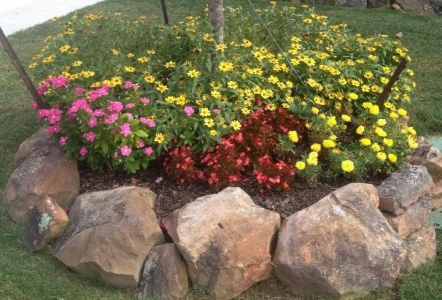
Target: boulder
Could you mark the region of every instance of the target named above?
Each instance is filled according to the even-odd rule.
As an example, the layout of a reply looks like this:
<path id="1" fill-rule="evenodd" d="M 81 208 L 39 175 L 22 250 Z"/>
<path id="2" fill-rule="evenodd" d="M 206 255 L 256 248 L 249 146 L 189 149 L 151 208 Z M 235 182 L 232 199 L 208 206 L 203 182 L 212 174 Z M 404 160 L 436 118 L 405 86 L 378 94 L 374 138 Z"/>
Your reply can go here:
<path id="1" fill-rule="evenodd" d="M 363 7 L 367 8 L 367 0 L 335 0 L 335 5 L 340 6 L 357 7 Z"/>
<path id="2" fill-rule="evenodd" d="M 432 199 L 429 195 L 425 195 L 416 202 L 411 205 L 399 216 L 395 216 L 389 213 L 383 213 L 392 228 L 396 231 L 401 238 L 405 238 L 412 233 L 423 227 L 428 221 L 431 211 L 432 203 Z"/>
<path id="3" fill-rule="evenodd" d="M 29 156 L 12 174 L 6 186 L 3 198 L 3 202 L 11 218 L 16 222 L 28 222 L 33 208 L 39 200 L 47 196 L 51 198 L 56 203 L 63 208 L 70 207 L 77 196 L 78 196 L 80 187 L 80 181 L 76 158 L 66 159 L 64 151 L 57 145 L 51 144 L 46 147 L 36 151 Z"/>
<path id="4" fill-rule="evenodd" d="M 368 8 L 380 8 L 389 7 L 390 5 L 390 1 L 388 0 L 368 0 L 367 5 Z"/>
<path id="5" fill-rule="evenodd" d="M 334 191 L 311 206 L 288 217 L 283 223 L 279 233 L 277 246 L 273 260 L 276 276 L 289 287 L 294 294 L 302 296 L 325 295 L 337 297 L 351 293 L 365 292 L 380 287 L 391 287 L 395 281 L 406 253 L 406 249 L 404 243 L 392 229 L 377 207 L 378 199 L 377 189 L 373 185 L 360 183 L 352 183 Z"/>
<path id="6" fill-rule="evenodd" d="M 407 156 L 406 161 L 411 164 L 416 165 L 422 165 L 426 167 L 433 180 L 434 183 L 437 183 L 442 180 L 442 155 L 439 149 L 433 146 L 424 138 L 420 138 L 418 141 L 419 145 L 417 149 L 413 151 L 411 155 Z"/>
<path id="7" fill-rule="evenodd" d="M 435 10 L 440 13 L 441 11 L 442 13 L 442 0 L 430 0 L 430 2 Z"/>
<path id="8" fill-rule="evenodd" d="M 107 284 L 121 288 L 136 287 L 139 281 L 144 261 L 150 251 L 154 246 L 164 243 L 164 237 L 153 209 L 156 195 L 149 190 L 137 187 L 128 186 L 111 190 L 95 192 L 81 195 L 77 198 L 69 214 L 70 220 L 68 227 L 63 235 L 56 241 L 54 255 L 68 267 L 87 277 L 99 277 Z"/>
<path id="9" fill-rule="evenodd" d="M 434 228 L 425 226 L 419 230 L 413 233 L 406 238 L 407 254 L 405 259 L 402 265 L 401 272 L 409 272 L 413 271 L 418 267 L 423 264 L 434 259 L 436 256 L 436 233 Z"/>
<path id="10" fill-rule="evenodd" d="M 209 195 L 198 198 L 193 202 L 174 212 L 163 221 L 165 227 L 182 254 L 188 266 L 189 275 L 193 283 L 214 294 L 217 299 L 230 299 L 236 297 L 255 283 L 267 279 L 272 271 L 271 260 L 272 249 L 276 232 L 280 224 L 280 216 L 276 213 L 257 206 L 250 197 L 242 189 L 229 187 L 217 194 Z"/>
<path id="11" fill-rule="evenodd" d="M 179 299 L 183 298 L 188 294 L 189 287 L 187 267 L 184 261 L 181 260 L 180 253 L 176 246 L 172 243 L 169 243 L 161 245 L 155 246 L 150 252 L 145 262 L 139 290 L 138 299 L 153 299 L 160 300 Z"/>
<path id="12" fill-rule="evenodd" d="M 25 161 L 28 156 L 36 151 L 41 149 L 47 146 L 52 142 L 53 143 L 54 141 L 52 136 L 48 135 L 46 131 L 47 127 L 43 127 L 38 131 L 26 140 L 21 143 L 15 155 L 14 160 L 14 166 L 16 167 L 20 165 L 21 163 Z"/>
<path id="13" fill-rule="evenodd" d="M 426 168 L 420 165 L 413 165 L 405 164 L 386 179 L 377 187 L 380 199 L 380 207 L 381 211 L 388 212 L 396 216 L 402 214 L 409 206 L 415 202 L 422 196 L 429 193 L 434 184 L 432 179 Z"/>
<path id="14" fill-rule="evenodd" d="M 30 220 L 25 231 L 23 239 L 23 243 L 26 249 L 31 252 L 39 251 L 62 233 L 66 226 L 69 219 L 65 211 L 49 197 L 44 197 L 34 207 L 31 214 Z"/>
<path id="15" fill-rule="evenodd" d="M 417 14 L 431 15 L 435 15 L 435 11 L 433 8 L 430 0 L 394 0 L 396 3 L 400 5 L 403 10 L 409 12 Z"/>

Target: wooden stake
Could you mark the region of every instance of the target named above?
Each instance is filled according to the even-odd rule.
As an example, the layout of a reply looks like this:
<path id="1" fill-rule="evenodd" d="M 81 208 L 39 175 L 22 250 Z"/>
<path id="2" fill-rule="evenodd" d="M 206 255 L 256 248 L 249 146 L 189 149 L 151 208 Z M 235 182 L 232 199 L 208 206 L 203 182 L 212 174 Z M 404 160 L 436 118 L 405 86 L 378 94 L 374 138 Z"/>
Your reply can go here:
<path id="1" fill-rule="evenodd" d="M 14 66 L 20 75 L 32 97 L 37 104 L 39 109 L 49 107 L 43 102 L 36 89 L 26 72 L 19 60 L 11 45 L 8 40 L 0 26 L 0 41 L 3 47 L 10 58 Z"/>
<path id="2" fill-rule="evenodd" d="M 169 25 L 169 21 L 166 5 L 165 0 L 161 0 L 161 4 L 165 25 Z"/>
<path id="3" fill-rule="evenodd" d="M 398 80 L 399 76 L 404 69 L 405 69 L 408 62 L 405 58 L 403 58 L 397 67 L 394 73 L 385 87 L 383 91 L 380 96 L 379 96 L 376 104 L 381 108 L 381 107 L 384 103 L 388 95 L 391 91 L 391 89 L 396 81 Z"/>

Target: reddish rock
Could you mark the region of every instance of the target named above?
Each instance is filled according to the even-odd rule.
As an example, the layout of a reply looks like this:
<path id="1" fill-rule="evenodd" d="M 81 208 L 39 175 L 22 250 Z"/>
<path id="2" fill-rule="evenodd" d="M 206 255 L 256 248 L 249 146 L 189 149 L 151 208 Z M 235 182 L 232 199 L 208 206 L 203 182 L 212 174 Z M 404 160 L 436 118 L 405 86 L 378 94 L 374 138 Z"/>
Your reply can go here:
<path id="1" fill-rule="evenodd" d="M 279 214 L 262 208 L 254 204 L 252 199 L 241 188 L 227 188 L 217 194 L 201 197 L 172 214 L 162 222 L 185 259 L 192 282 L 215 294 L 217 299 L 230 299 L 236 297 L 255 283 L 267 279 L 271 272 L 271 251 L 276 231 L 280 224 L 280 218 Z"/>
<path id="2" fill-rule="evenodd" d="M 381 211 L 388 212 L 396 216 L 402 214 L 407 208 L 421 197 L 430 192 L 431 189 L 434 185 L 432 178 L 425 167 L 420 165 L 410 165 L 406 164 L 401 167 L 377 187 L 378 189 L 380 200 L 380 206 Z"/>
<path id="3" fill-rule="evenodd" d="M 69 219 L 65 211 L 49 197 L 45 197 L 39 201 L 32 211 L 30 220 L 25 231 L 23 239 L 23 243 L 26 249 L 31 252 L 39 251 L 62 233 L 68 223 Z"/>
<path id="4" fill-rule="evenodd" d="M 425 226 L 419 230 L 413 233 L 406 238 L 407 254 L 406 258 L 403 263 L 401 271 L 404 272 L 410 272 L 415 270 L 419 266 L 432 260 L 436 257 L 436 233 L 434 228 Z"/>
<path id="5" fill-rule="evenodd" d="M 136 287 L 139 281 L 144 261 L 150 251 L 154 246 L 164 243 L 164 237 L 153 209 L 156 196 L 153 192 L 137 187 L 122 187 L 116 189 L 85 194 L 78 196 L 69 214 L 70 220 L 68 227 L 65 232 L 57 241 L 55 245 L 55 255 L 59 260 L 72 269 L 87 277 L 98 277 L 107 284 L 122 288 Z"/>
<path id="6" fill-rule="evenodd" d="M 380 287 L 391 287 L 395 281 L 406 253 L 405 246 L 403 242 L 391 228 L 377 207 L 377 190 L 373 185 L 352 183 L 331 193 L 313 205 L 288 217 L 283 223 L 278 236 L 278 242 L 273 262 L 276 275 L 281 281 L 287 285 L 294 294 L 302 296 L 327 295 L 337 297 L 351 293 L 365 292 Z"/>
<path id="7" fill-rule="evenodd" d="M 61 207 L 64 208 L 71 206 L 77 195 L 79 194 L 80 182 L 77 165 L 77 161 L 73 158 L 69 159 L 65 158 L 65 152 L 57 145 L 52 144 L 31 154 L 12 174 L 6 186 L 3 202 L 11 218 L 16 222 L 21 222 L 25 223 L 29 221 L 32 210 L 38 201 L 48 196 Z"/>
<path id="8" fill-rule="evenodd" d="M 139 290 L 138 299 L 153 299 L 160 300 L 179 299 L 183 298 L 188 294 L 189 287 L 187 267 L 184 261 L 180 259 L 181 254 L 177 248 L 172 242 L 154 247 L 150 252 L 145 262 Z"/>

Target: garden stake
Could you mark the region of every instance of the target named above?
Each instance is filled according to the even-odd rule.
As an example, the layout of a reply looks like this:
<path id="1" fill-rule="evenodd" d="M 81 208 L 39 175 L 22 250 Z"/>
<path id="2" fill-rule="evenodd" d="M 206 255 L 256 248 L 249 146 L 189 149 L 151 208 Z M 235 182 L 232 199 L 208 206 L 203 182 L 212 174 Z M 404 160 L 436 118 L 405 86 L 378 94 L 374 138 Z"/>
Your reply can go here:
<path id="1" fill-rule="evenodd" d="M 28 90 L 31 94 L 34 100 L 37 104 L 39 108 L 46 108 L 47 106 L 42 100 L 40 96 L 39 96 L 35 87 L 26 72 L 19 60 L 11 45 L 8 40 L 0 26 L 0 42 L 2 43 L 3 47 L 10 58 L 14 66 L 20 75 L 26 86 Z"/>
<path id="2" fill-rule="evenodd" d="M 161 0 L 161 4 L 163 15 L 164 21 L 166 26 L 167 25 L 168 27 L 169 23 L 169 20 L 166 6 L 165 1 L 166 0 Z"/>
<path id="3" fill-rule="evenodd" d="M 391 89 L 394 84 L 398 79 L 401 72 L 405 69 L 408 62 L 405 58 L 403 58 L 397 67 L 394 73 L 385 87 L 383 91 L 379 97 L 376 103 L 380 108 L 384 103 L 387 96 L 391 91 Z"/>

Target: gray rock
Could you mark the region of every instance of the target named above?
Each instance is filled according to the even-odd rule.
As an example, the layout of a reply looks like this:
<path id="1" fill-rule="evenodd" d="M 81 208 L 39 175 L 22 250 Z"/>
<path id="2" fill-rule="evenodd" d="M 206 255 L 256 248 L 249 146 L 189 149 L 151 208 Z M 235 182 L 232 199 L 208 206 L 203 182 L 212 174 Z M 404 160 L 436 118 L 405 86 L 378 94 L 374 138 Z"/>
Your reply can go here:
<path id="1" fill-rule="evenodd" d="M 425 226 L 408 236 L 405 241 L 407 246 L 407 254 L 406 258 L 403 263 L 402 267 L 401 272 L 411 272 L 421 265 L 428 262 L 432 260 L 436 257 L 436 233 L 434 228 Z"/>
<path id="2" fill-rule="evenodd" d="M 20 144 L 19 148 L 16 153 L 14 159 L 14 166 L 16 167 L 20 165 L 21 163 L 25 161 L 28 156 L 36 151 L 46 147 L 51 143 L 55 143 L 52 136 L 47 135 L 46 127 L 43 127 L 29 138 Z"/>

